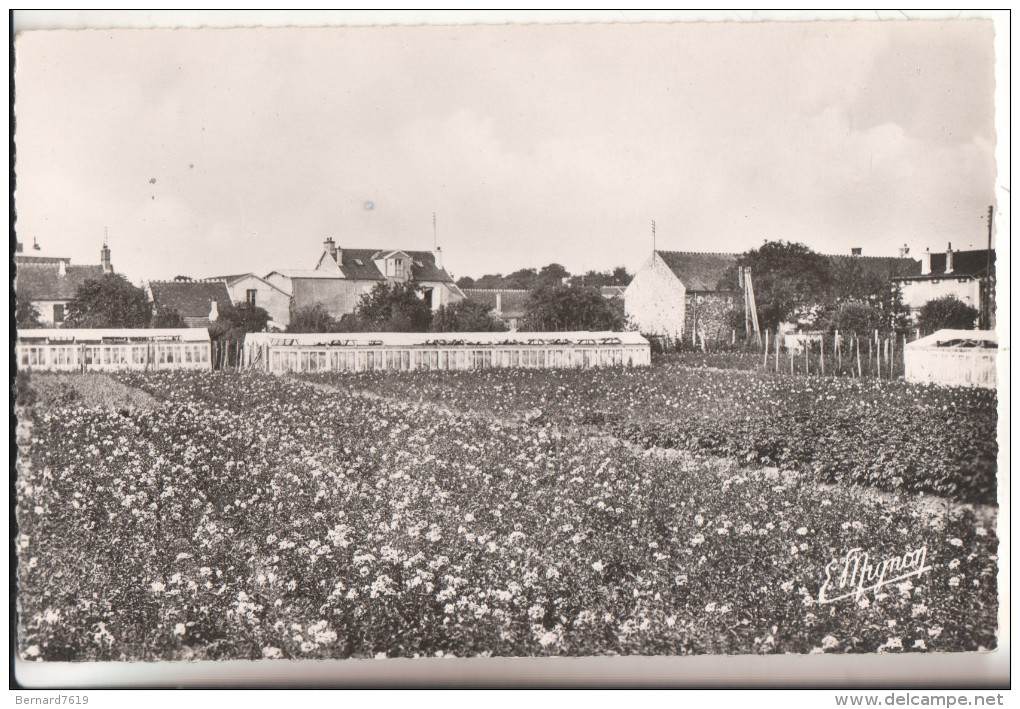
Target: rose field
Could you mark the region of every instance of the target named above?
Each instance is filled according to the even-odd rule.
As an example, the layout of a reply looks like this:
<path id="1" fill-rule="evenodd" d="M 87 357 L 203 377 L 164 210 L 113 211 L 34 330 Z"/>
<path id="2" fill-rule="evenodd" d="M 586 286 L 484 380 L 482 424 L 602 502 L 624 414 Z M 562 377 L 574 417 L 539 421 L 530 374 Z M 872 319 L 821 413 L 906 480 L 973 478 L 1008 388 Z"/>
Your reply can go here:
<path id="1" fill-rule="evenodd" d="M 80 376 L 32 374 L 30 406 L 20 408 L 18 491 L 18 643 L 22 657 L 39 660 L 131 660 L 745 653 L 942 652 L 996 647 L 997 587 L 995 393 L 919 387 L 897 382 L 796 377 L 659 364 L 644 370 L 438 372 L 281 378 L 255 373 L 179 372 Z M 859 548 L 876 563 L 924 549 L 925 570 L 835 602 L 818 602 L 828 564 Z"/>

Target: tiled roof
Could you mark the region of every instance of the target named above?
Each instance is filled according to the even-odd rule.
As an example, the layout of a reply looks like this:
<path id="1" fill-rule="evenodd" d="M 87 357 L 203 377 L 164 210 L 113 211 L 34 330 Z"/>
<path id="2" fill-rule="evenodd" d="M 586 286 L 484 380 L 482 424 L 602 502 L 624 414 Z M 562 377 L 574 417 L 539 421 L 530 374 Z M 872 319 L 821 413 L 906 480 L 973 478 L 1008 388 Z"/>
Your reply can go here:
<path id="1" fill-rule="evenodd" d="M 17 297 L 30 301 L 65 300 L 72 300 L 78 287 L 88 279 L 100 279 L 103 275 L 103 268 L 99 265 L 66 265 L 64 275 L 60 274 L 59 259 L 51 262 L 18 264 L 15 284 Z"/>
<path id="2" fill-rule="evenodd" d="M 727 281 L 728 272 L 736 265 L 738 256 L 734 254 L 690 252 L 657 251 L 656 253 L 685 286 L 688 291 L 708 291 L 735 290 L 738 286 L 735 275 L 731 284 Z"/>
<path id="3" fill-rule="evenodd" d="M 233 283 L 248 277 L 259 277 L 251 273 L 245 273 L 243 274 L 236 274 L 220 276 L 216 276 L 202 279 L 204 281 L 225 281 L 229 285 L 233 285 Z"/>
<path id="4" fill-rule="evenodd" d="M 416 281 L 427 281 L 452 283 L 453 279 L 447 272 L 436 264 L 434 253 L 430 251 L 418 251 L 398 249 L 351 249 L 337 247 L 341 261 L 340 268 L 345 278 L 356 280 L 385 280 L 385 276 L 375 264 L 375 259 L 399 252 L 407 255 L 412 261 L 412 279 Z"/>
<path id="5" fill-rule="evenodd" d="M 500 295 L 500 315 L 506 317 L 518 317 L 523 316 L 527 308 L 527 304 L 530 292 L 526 290 L 508 289 L 462 289 L 466 299 L 484 304 L 491 310 L 495 310 L 497 305 L 497 295 Z"/>
<path id="6" fill-rule="evenodd" d="M 830 255 L 828 257 L 831 263 L 841 265 L 849 263 L 857 264 L 861 269 L 877 275 L 886 280 L 920 275 L 921 267 L 920 262 L 911 258 L 893 257 Z"/>
<path id="7" fill-rule="evenodd" d="M 310 269 L 285 269 L 270 272 L 265 278 L 268 278 L 275 274 L 291 279 L 300 278 L 334 279 L 339 278 L 335 272 Z"/>
<path id="8" fill-rule="evenodd" d="M 190 327 L 203 326 L 192 324 L 192 320 L 205 319 L 207 325 L 213 299 L 217 302 L 218 309 L 222 310 L 231 305 L 231 300 L 224 281 L 151 281 L 149 285 L 154 305 L 157 312 L 171 309 L 176 310 Z"/>
<path id="9" fill-rule="evenodd" d="M 958 251 L 953 252 L 953 267 L 952 276 L 985 276 L 988 269 L 989 249 Z M 946 275 L 947 254 L 943 252 L 931 253 L 931 272 L 927 277 L 938 277 Z M 991 262 L 991 275 L 995 274 L 995 252 L 993 248 L 990 252 Z M 911 275 L 920 275 L 920 272 Z"/>
<path id="10" fill-rule="evenodd" d="M 267 280 L 253 273 L 240 274 L 207 278 L 202 280 L 209 281 L 225 281 L 230 288 L 240 282 L 249 279 L 254 279 L 261 282 L 267 286 L 284 294 L 289 296 L 290 294 Z"/>

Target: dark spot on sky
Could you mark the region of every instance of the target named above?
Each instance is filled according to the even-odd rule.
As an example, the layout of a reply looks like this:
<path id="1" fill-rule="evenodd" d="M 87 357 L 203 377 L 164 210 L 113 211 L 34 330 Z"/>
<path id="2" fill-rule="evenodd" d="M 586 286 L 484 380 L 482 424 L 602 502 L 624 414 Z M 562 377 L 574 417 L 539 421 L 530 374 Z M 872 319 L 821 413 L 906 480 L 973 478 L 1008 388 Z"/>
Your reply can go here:
<path id="1" fill-rule="evenodd" d="M 363 205 L 363 207 L 366 211 L 370 211 L 374 209 L 375 205 L 374 202 L 370 201 L 365 201 Z"/>
<path id="2" fill-rule="evenodd" d="M 192 163 L 188 165 L 189 169 L 193 169 L 194 168 L 194 164 Z"/>
<path id="3" fill-rule="evenodd" d="M 156 184 L 157 181 L 154 177 L 149 180 L 150 185 L 151 184 Z"/>

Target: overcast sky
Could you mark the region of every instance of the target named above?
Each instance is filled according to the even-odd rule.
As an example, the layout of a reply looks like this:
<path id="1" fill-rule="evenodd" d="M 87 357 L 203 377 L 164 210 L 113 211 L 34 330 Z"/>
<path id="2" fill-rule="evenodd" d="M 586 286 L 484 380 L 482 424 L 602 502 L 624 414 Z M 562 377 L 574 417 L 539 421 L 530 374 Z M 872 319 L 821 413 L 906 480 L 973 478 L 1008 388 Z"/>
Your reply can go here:
<path id="1" fill-rule="evenodd" d="M 655 219 L 661 249 L 741 252 L 772 238 L 800 241 L 819 251 L 842 254 L 859 245 L 869 255 L 895 255 L 898 246 L 980 248 L 986 244 L 986 210 L 995 199 L 993 29 L 991 21 L 907 22 L 708 23 L 340 28 L 335 29 L 39 31 L 21 34 L 16 43 L 17 232 L 22 241 L 82 263 L 96 263 L 106 228 L 116 269 L 134 280 L 312 268 L 327 236 L 343 247 L 431 249 L 434 211 L 446 266 L 458 278 L 560 262 L 571 271 L 640 266 L 651 251 L 650 221 Z"/>

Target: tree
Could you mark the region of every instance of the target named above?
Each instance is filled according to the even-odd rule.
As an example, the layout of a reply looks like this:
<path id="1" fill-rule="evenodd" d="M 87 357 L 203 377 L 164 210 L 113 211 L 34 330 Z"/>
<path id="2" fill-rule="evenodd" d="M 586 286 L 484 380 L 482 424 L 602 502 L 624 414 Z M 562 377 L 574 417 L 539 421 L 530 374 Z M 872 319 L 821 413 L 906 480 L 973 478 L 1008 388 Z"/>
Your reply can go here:
<path id="1" fill-rule="evenodd" d="M 760 325 L 764 329 L 773 329 L 790 318 L 797 310 L 807 310 L 826 301 L 830 272 L 830 262 L 826 257 L 813 251 L 803 244 L 780 241 L 766 241 L 760 248 L 746 252 L 738 260 L 738 265 L 751 268 Z M 727 274 L 727 279 L 735 283 L 735 274 Z"/>
<path id="2" fill-rule="evenodd" d="M 561 265 L 557 263 L 552 263 L 542 268 L 538 274 L 538 280 L 541 284 L 552 285 L 557 285 L 563 283 L 565 279 L 569 278 L 571 274 Z"/>
<path id="3" fill-rule="evenodd" d="M 264 331 L 269 319 L 269 315 L 265 309 L 246 303 L 237 306 L 227 305 L 218 308 L 218 319 L 212 323 L 209 329 L 212 339 L 219 340 L 231 340 L 238 341 L 243 339 L 245 333 Z"/>
<path id="4" fill-rule="evenodd" d="M 613 286 L 625 286 L 629 284 L 633 277 L 622 265 L 610 271 L 598 272 L 591 269 L 584 274 L 571 277 L 568 282 L 571 285 L 580 285 L 592 287 Z"/>
<path id="5" fill-rule="evenodd" d="M 465 276 L 457 279 L 456 284 L 459 288 L 464 289 L 472 289 L 476 288 L 476 284 L 475 279 Z"/>
<path id="6" fill-rule="evenodd" d="M 875 305 L 859 301 L 853 301 L 842 304 L 834 314 L 833 318 L 826 329 L 830 332 L 838 330 L 841 335 L 850 335 L 866 340 L 877 330 L 888 334 L 888 324 L 882 309 Z"/>
<path id="7" fill-rule="evenodd" d="M 362 295 L 355 313 L 359 326 L 366 331 L 393 332 L 427 332 L 432 322 L 432 312 L 429 304 L 423 299 L 421 289 L 412 283 L 395 283 L 391 285 L 384 282 L 375 286 L 369 293 Z"/>
<path id="8" fill-rule="evenodd" d="M 626 321 L 621 311 L 609 301 L 602 297 L 597 288 L 562 285 L 546 285 L 533 290 L 530 295 L 520 330 L 529 331 L 617 330 L 622 330 Z"/>
<path id="9" fill-rule="evenodd" d="M 18 329 L 30 329 L 43 327 L 41 320 L 41 316 L 37 308 L 29 300 L 22 298 L 17 298 L 16 303 L 16 308 L 15 321 Z"/>
<path id="10" fill-rule="evenodd" d="M 173 308 L 169 308 L 158 311 L 154 314 L 150 322 L 150 327 L 155 328 L 185 328 L 187 325 L 183 318 L 177 310 Z"/>
<path id="11" fill-rule="evenodd" d="M 928 302 L 920 309 L 918 317 L 918 328 L 925 334 L 930 334 L 941 329 L 956 329 L 969 330 L 975 328 L 975 324 L 980 312 L 952 295 L 948 295 Z"/>
<path id="12" fill-rule="evenodd" d="M 63 327 L 72 328 L 148 328 L 152 315 L 152 304 L 143 290 L 133 285 L 119 274 L 108 273 L 97 279 L 87 279 L 78 288 L 73 299 L 69 303 Z"/>
<path id="13" fill-rule="evenodd" d="M 294 333 L 325 333 L 339 331 L 339 323 L 332 317 L 321 302 L 309 306 L 298 308 L 291 307 L 290 318 L 286 331 Z"/>
<path id="14" fill-rule="evenodd" d="M 453 304 L 441 306 L 433 315 L 431 331 L 436 332 L 498 332 L 506 329 L 502 323 L 491 316 L 488 308 L 485 304 L 470 300 L 464 300 Z"/>

